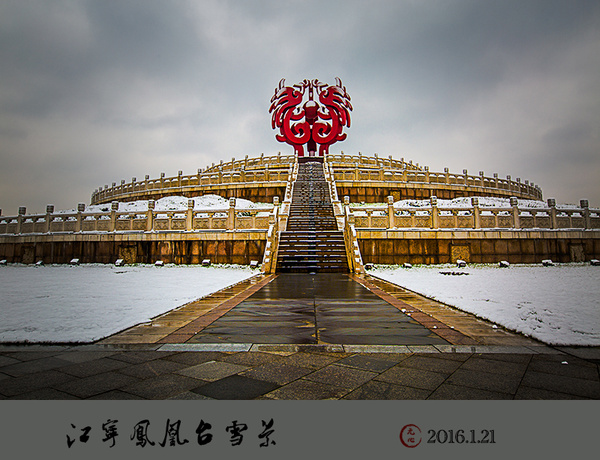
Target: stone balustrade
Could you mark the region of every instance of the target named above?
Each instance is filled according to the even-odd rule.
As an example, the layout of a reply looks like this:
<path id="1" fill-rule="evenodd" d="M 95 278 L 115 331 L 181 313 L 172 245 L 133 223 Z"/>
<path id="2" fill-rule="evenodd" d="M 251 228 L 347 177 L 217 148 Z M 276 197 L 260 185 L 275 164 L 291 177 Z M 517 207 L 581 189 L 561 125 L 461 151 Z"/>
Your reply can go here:
<path id="1" fill-rule="evenodd" d="M 339 182 L 353 183 L 360 182 L 367 186 L 369 182 L 374 183 L 378 182 L 384 183 L 389 187 L 395 184 L 411 184 L 431 186 L 442 189 L 469 189 L 471 193 L 476 191 L 482 195 L 514 195 L 537 200 L 542 199 L 542 192 L 541 188 L 528 180 L 523 181 L 519 178 L 513 181 L 509 175 L 506 179 L 499 178 L 497 172 L 491 177 L 486 177 L 482 170 L 478 175 L 470 175 L 466 169 L 461 173 L 450 173 L 447 167 L 443 173 L 429 171 L 427 166 L 415 168 L 403 161 L 387 160 L 371 158 L 369 163 L 363 157 L 350 156 L 344 157 L 343 161 L 330 155 L 328 161 L 333 169 L 334 178 Z"/>
<path id="2" fill-rule="evenodd" d="M 409 207 L 395 208 L 393 197 L 388 197 L 388 203 L 375 206 L 351 206 L 349 202 L 345 203 L 354 219 L 356 228 L 365 229 L 528 229 L 600 229 L 600 209 L 589 208 L 588 200 L 580 200 L 580 208 L 557 208 L 555 199 L 547 199 L 548 206 L 537 208 L 519 208 L 517 197 L 510 198 L 510 207 L 480 207 L 478 197 L 471 198 L 471 207 L 457 207 L 453 208 L 439 207 L 436 197 L 431 197 L 429 207 Z"/>
<path id="3" fill-rule="evenodd" d="M 71 213 L 54 213 L 54 205 L 47 205 L 46 214 L 35 214 L 27 215 L 25 207 L 20 207 L 18 216 L 0 216 L 0 234 L 34 234 L 75 232 L 171 232 L 176 231 L 187 232 L 249 230 L 267 230 L 269 226 L 269 215 L 274 208 L 259 209 L 255 208 L 241 209 L 235 207 L 235 198 L 231 198 L 227 209 L 213 210 L 193 210 L 194 201 L 190 198 L 187 210 L 156 210 L 154 201 L 150 199 L 147 211 L 118 211 L 118 202 L 113 202 L 110 211 L 100 212 L 86 212 L 84 204 L 79 204 L 77 212 Z M 279 207 L 278 198 L 274 203 L 274 207 Z"/>
<path id="4" fill-rule="evenodd" d="M 363 168 L 367 167 L 374 168 L 386 167 L 390 169 L 407 169 L 417 171 L 422 170 L 418 163 L 417 164 L 413 164 L 412 160 L 406 162 L 403 157 L 399 160 L 393 159 L 391 155 L 386 158 L 380 158 L 376 152 L 373 156 L 368 156 L 362 155 L 359 151 L 358 155 L 346 155 L 342 150 L 341 154 L 330 154 L 326 155 L 326 161 L 331 165 L 338 168 L 357 166 Z"/>
<path id="5" fill-rule="evenodd" d="M 166 177 L 162 172 L 160 178 L 152 179 L 147 174 L 144 179 L 139 181 L 134 177 L 129 183 L 122 179 L 119 185 L 113 181 L 112 186 L 105 185 L 94 191 L 91 200 L 91 204 L 106 203 L 114 200 L 129 201 L 137 197 L 146 197 L 150 195 L 186 194 L 192 192 L 200 192 L 204 189 L 217 186 L 242 186 L 246 184 L 269 184 L 269 186 L 284 186 L 288 180 L 291 166 L 295 160 L 295 155 L 279 155 L 265 156 L 250 159 L 246 156 L 245 160 L 234 160 L 198 170 L 196 174 L 185 175 L 180 170 L 177 176 Z"/>

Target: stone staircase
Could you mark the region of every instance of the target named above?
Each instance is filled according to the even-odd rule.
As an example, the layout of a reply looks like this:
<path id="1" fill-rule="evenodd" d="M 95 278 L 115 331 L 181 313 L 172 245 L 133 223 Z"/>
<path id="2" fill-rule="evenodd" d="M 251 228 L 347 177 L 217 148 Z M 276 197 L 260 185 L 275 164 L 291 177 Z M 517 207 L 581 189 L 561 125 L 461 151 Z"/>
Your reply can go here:
<path id="1" fill-rule="evenodd" d="M 294 185 L 286 231 L 281 231 L 278 251 L 277 272 L 295 272 L 306 273 L 329 272 L 349 272 L 346 255 L 343 232 L 338 231 L 327 183 L 324 176 L 322 163 L 312 162 L 299 163 L 298 175 Z"/>

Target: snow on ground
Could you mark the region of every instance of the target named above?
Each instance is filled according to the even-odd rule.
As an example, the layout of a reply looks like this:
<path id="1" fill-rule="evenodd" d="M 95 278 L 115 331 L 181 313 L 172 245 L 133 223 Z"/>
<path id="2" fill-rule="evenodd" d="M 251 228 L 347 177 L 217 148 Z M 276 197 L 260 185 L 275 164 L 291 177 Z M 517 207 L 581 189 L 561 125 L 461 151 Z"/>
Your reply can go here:
<path id="1" fill-rule="evenodd" d="M 225 210 L 229 208 L 229 200 L 217 195 L 205 195 L 193 198 L 195 211 L 203 210 L 208 211 L 221 210 Z M 178 210 L 187 211 L 188 198 L 181 196 L 169 196 L 155 200 L 155 211 L 161 211 Z M 119 202 L 118 212 L 146 212 L 148 209 L 148 200 L 140 200 L 131 202 Z M 272 203 L 257 203 L 241 198 L 236 198 L 236 209 L 262 209 L 269 210 L 273 207 Z M 90 205 L 86 207 L 86 212 L 106 212 L 111 210 L 111 204 Z M 76 213 L 75 209 L 56 211 L 56 213 Z"/>
<path id="2" fill-rule="evenodd" d="M 0 267 L 0 342 L 91 342 L 148 320 L 153 317 L 248 278 L 257 273 L 245 266 L 218 266 L 204 267 L 196 265 L 156 267 L 152 265 L 141 265 L 118 267 L 111 265 L 93 264 L 77 266 L 61 265 L 39 266 L 13 264 Z"/>
<path id="3" fill-rule="evenodd" d="M 391 266 L 378 265 L 369 273 L 398 285 L 491 321 L 549 344 L 558 345 L 589 345 L 600 346 L 600 267 L 581 264 L 559 264 L 549 267 L 526 265 L 512 265 L 508 268 L 486 265 L 476 265 L 459 268 L 454 265 L 439 265 L 415 266 L 410 269 Z M 463 276 L 443 273 L 469 273 Z"/>

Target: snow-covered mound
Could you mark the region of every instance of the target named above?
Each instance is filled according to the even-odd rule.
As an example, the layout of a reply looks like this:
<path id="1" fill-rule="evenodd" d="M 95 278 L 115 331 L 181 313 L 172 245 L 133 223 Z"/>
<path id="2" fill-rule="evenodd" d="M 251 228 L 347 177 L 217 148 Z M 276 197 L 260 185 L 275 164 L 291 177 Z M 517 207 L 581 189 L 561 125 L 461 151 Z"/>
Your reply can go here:
<path id="1" fill-rule="evenodd" d="M 229 208 L 229 200 L 217 195 L 206 195 L 198 197 L 194 197 L 194 211 L 203 211 L 225 210 Z M 187 210 L 188 202 L 188 198 L 181 196 L 170 196 L 159 199 L 155 201 L 155 211 L 183 211 Z M 140 200 L 131 202 L 119 202 L 118 212 L 146 212 L 148 209 L 148 200 Z M 255 203 L 246 199 L 236 198 L 236 209 L 270 209 L 273 205 L 270 203 Z M 111 203 L 92 205 L 86 207 L 86 212 L 106 212 L 111 210 Z M 56 211 L 56 213 L 76 213 L 74 209 L 68 210 Z"/>

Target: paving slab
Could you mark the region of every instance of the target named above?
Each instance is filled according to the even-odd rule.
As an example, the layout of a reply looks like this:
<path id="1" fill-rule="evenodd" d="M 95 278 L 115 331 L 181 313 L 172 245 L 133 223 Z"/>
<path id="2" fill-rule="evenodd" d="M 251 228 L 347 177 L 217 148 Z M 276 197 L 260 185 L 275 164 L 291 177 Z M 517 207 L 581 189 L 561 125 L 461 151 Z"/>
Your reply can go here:
<path id="1" fill-rule="evenodd" d="M 243 400 L 254 399 L 276 389 L 280 386 L 275 383 L 256 379 L 245 376 L 236 375 L 232 375 L 218 381 L 206 384 L 190 391 L 215 399 L 222 400 Z"/>
<path id="2" fill-rule="evenodd" d="M 198 365 L 179 370 L 177 373 L 183 375 L 206 381 L 215 381 L 243 371 L 249 367 L 240 365 L 216 361 L 210 361 Z"/>

